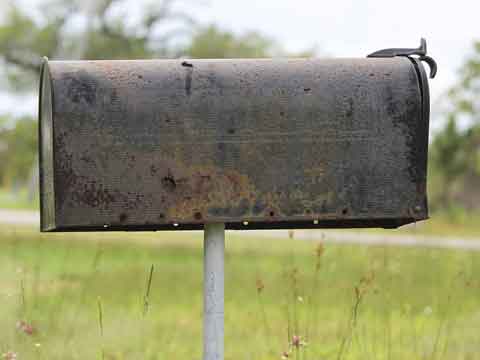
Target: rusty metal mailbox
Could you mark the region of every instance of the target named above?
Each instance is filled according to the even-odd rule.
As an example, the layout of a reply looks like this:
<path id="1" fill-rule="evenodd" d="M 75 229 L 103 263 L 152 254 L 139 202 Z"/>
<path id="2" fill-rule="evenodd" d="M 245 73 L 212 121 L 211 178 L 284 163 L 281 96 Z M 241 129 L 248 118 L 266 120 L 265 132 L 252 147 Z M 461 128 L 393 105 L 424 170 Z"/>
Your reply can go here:
<path id="1" fill-rule="evenodd" d="M 41 231 L 202 229 L 204 223 L 223 222 L 228 229 L 355 227 L 395 227 L 427 218 L 426 180 L 429 119 L 428 79 L 421 60 L 431 61 L 420 49 L 388 49 L 366 58 L 342 59 L 184 60 L 114 61 L 45 61 L 41 76 L 40 111 Z"/>

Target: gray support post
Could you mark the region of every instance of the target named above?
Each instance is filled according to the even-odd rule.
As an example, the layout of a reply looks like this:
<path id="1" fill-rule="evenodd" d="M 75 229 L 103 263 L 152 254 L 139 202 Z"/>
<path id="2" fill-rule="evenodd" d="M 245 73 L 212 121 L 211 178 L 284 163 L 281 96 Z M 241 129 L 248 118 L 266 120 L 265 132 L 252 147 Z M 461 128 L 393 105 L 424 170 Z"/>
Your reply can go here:
<path id="1" fill-rule="evenodd" d="M 204 231 L 204 324 L 203 333 L 204 345 L 203 360 L 224 360 L 224 271 L 225 225 L 222 223 L 205 224 Z"/>

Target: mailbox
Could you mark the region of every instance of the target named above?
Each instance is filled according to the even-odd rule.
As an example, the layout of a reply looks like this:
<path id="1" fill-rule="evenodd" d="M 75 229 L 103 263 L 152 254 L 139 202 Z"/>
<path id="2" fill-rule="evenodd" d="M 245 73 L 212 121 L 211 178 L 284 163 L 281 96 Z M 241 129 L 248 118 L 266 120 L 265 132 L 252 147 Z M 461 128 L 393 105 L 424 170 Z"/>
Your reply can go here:
<path id="1" fill-rule="evenodd" d="M 428 218 L 426 191 L 429 120 L 429 92 L 427 75 L 421 60 L 426 60 L 434 73 L 435 66 L 423 43 L 419 49 L 385 49 L 366 58 L 340 59 L 276 59 L 81 61 L 45 61 L 41 72 L 40 107 L 40 143 L 41 231 L 52 231 L 202 229 L 205 223 L 223 222 L 227 229 L 375 227 L 391 228 Z"/>

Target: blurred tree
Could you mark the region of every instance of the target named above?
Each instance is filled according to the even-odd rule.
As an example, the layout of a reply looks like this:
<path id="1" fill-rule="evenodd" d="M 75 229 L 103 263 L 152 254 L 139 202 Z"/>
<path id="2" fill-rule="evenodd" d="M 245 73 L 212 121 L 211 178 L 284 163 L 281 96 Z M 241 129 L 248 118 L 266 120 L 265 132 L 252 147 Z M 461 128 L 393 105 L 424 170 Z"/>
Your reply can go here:
<path id="1" fill-rule="evenodd" d="M 94 1 L 78 0 L 48 0 L 40 4 L 40 11 L 37 13 L 21 8 L 13 3 L 7 5 L 4 20 L 0 25 L 0 57 L 6 66 L 9 83 L 19 90 L 31 90 L 35 88 L 42 57 L 56 58 L 97 59 L 117 59 L 163 57 L 177 55 L 171 42 L 190 31 L 194 21 L 189 15 L 175 10 L 173 0 L 153 1 L 142 8 L 143 10 L 136 21 L 129 17 L 128 8 L 122 5 L 126 0 L 98 0 Z M 168 30 L 161 28 L 166 26 Z"/>
<path id="2" fill-rule="evenodd" d="M 8 160 L 7 157 L 7 151 L 8 147 L 7 142 L 7 120 L 5 116 L 0 116 L 0 164 L 4 164 L 0 166 L 0 184 L 1 186 L 6 176 L 5 173 L 6 172 L 6 168 L 5 163 L 6 165 Z"/>
<path id="3" fill-rule="evenodd" d="M 35 161 L 37 146 L 37 123 L 30 117 L 23 117 L 16 120 L 13 124 L 9 125 L 10 121 L 3 117 L 0 126 L 0 162 L 2 165 L 0 168 L 0 184 L 8 185 L 21 184 L 25 184 L 31 174 L 32 165 Z"/>
<path id="4" fill-rule="evenodd" d="M 280 50 L 272 40 L 266 38 L 255 32 L 250 32 L 238 37 L 229 32 L 220 30 L 214 24 L 200 30 L 194 36 L 189 47 L 186 49 L 186 53 L 193 58 L 257 58 L 271 56 Z"/>
<path id="5" fill-rule="evenodd" d="M 437 189 L 433 189 L 434 196 L 432 200 L 442 207 L 449 207 L 462 206 L 468 209 L 480 209 L 480 42 L 475 42 L 474 51 L 470 59 L 465 63 L 460 72 L 460 78 L 456 86 L 451 89 L 449 93 L 452 109 L 447 115 L 447 123 L 441 132 L 437 134 L 432 143 L 431 150 L 431 168 L 438 178 Z M 458 127 L 461 122 L 464 126 Z"/>
<path id="6" fill-rule="evenodd" d="M 214 25 L 200 28 L 194 35 L 189 45 L 184 52 L 193 58 L 260 58 L 265 57 L 306 56 L 313 56 L 315 50 L 309 50 L 296 54 L 288 53 L 278 44 L 275 41 L 256 32 L 248 32 L 238 36 L 228 31 L 223 30 Z"/>

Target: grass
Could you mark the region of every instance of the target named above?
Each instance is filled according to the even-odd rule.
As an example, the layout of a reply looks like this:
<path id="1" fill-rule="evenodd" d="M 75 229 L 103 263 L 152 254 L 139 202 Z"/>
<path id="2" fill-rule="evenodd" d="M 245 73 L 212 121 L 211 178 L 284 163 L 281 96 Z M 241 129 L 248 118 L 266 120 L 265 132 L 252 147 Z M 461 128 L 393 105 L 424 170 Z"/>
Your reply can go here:
<path id="1" fill-rule="evenodd" d="M 289 350 L 288 359 L 303 360 L 336 359 L 478 359 L 480 351 L 480 253 L 448 250 L 320 245 L 316 242 L 244 238 L 235 233 L 227 233 L 225 316 L 225 359 L 281 359 L 282 353 Z M 169 233 L 127 234 L 123 233 L 59 234 L 41 235 L 30 229 L 2 227 L 0 233 L 0 354 L 13 351 L 22 359 L 201 359 L 202 343 L 202 233 Z"/>

